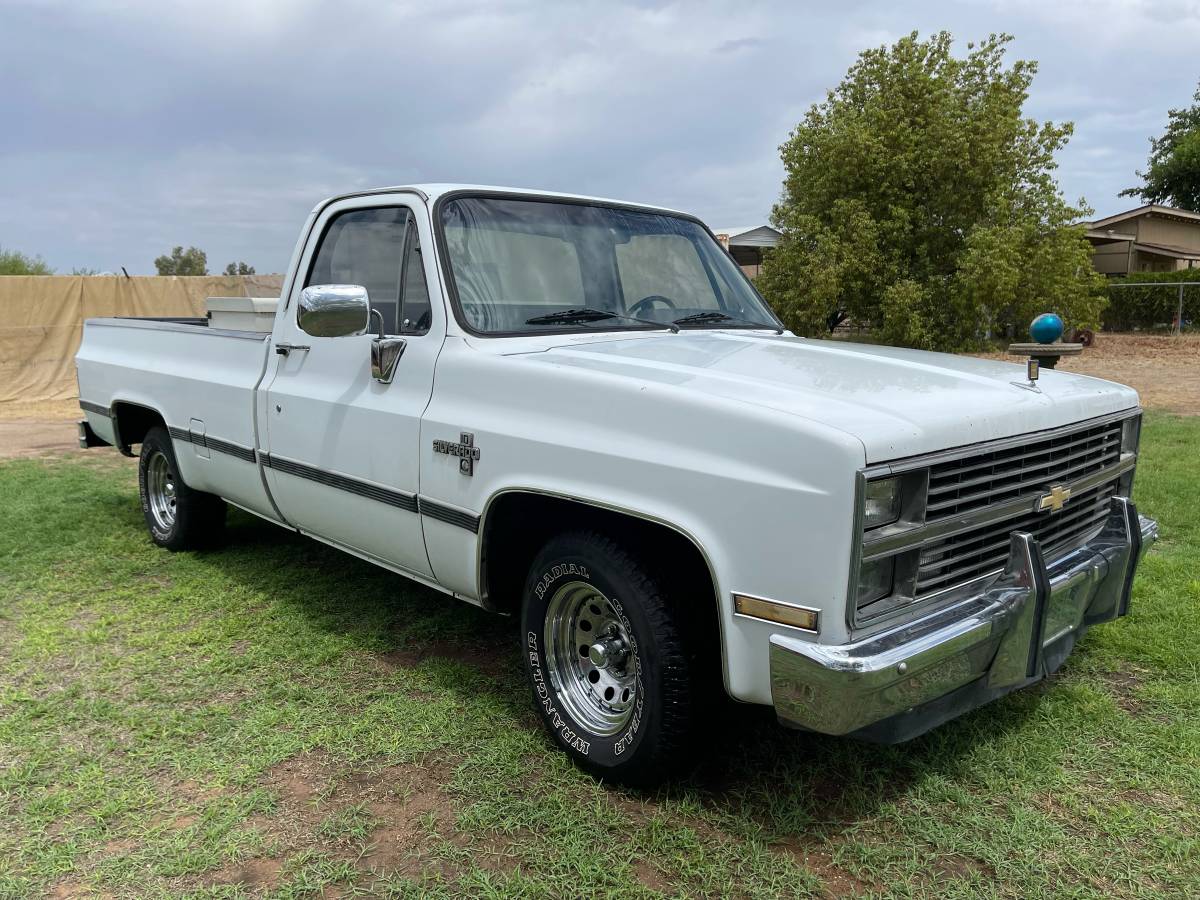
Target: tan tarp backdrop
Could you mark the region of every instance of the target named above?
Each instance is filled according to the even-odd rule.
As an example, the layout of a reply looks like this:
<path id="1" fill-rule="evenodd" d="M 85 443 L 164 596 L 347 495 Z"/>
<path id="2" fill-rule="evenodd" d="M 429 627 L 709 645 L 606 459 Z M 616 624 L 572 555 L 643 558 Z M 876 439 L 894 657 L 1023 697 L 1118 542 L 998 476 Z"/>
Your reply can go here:
<path id="1" fill-rule="evenodd" d="M 207 296 L 239 296 L 276 297 L 281 290 L 282 275 L 249 276 L 145 277 L 78 276 L 0 276 L 0 402 L 64 400 L 78 396 L 73 359 L 79 346 L 84 318 L 107 316 L 204 316 Z"/>

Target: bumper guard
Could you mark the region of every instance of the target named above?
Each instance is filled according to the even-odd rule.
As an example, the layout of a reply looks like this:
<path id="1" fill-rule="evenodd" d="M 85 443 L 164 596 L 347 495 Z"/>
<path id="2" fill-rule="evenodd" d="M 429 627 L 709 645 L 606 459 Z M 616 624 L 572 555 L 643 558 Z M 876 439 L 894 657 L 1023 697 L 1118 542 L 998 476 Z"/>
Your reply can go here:
<path id="1" fill-rule="evenodd" d="M 986 702 L 1032 683 L 1057 670 L 1089 626 L 1127 615 L 1133 576 L 1141 556 L 1158 535 L 1158 523 L 1139 515 L 1130 499 L 1116 496 L 1101 532 L 1091 542 L 1047 563 L 1038 542 L 1027 532 L 1013 532 L 1005 572 L 985 590 L 924 617 L 847 645 L 826 646 L 778 634 L 770 639 L 770 663 L 773 703 L 782 723 L 811 731 L 890 743 L 907 740 Z"/>

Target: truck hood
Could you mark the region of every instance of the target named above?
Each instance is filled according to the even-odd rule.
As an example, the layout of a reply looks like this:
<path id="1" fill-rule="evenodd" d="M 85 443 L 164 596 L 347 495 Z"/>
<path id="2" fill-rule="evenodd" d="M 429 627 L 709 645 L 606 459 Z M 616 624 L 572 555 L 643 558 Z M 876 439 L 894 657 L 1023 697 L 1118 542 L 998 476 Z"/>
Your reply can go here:
<path id="1" fill-rule="evenodd" d="M 888 347 L 746 332 L 705 330 L 674 334 L 590 336 L 549 342 L 528 357 L 548 364 L 583 367 L 642 382 L 669 385 L 706 395 L 753 404 L 812 420 L 848 433 L 863 442 L 868 464 L 1051 428 L 1136 407 L 1139 399 L 1131 388 L 1092 377 L 1043 369 L 1035 390 L 1026 381 L 1023 361 L 1013 363 Z"/>

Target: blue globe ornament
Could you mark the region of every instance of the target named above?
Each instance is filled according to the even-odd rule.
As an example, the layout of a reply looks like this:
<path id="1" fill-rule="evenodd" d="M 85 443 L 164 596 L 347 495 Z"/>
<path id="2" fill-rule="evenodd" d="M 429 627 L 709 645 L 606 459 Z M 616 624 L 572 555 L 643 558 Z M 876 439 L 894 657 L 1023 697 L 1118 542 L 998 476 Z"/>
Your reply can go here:
<path id="1" fill-rule="evenodd" d="M 1050 344 L 1060 339 L 1064 331 L 1064 322 L 1058 315 L 1051 313 L 1038 315 L 1030 324 L 1030 334 L 1035 341 L 1041 344 Z"/>

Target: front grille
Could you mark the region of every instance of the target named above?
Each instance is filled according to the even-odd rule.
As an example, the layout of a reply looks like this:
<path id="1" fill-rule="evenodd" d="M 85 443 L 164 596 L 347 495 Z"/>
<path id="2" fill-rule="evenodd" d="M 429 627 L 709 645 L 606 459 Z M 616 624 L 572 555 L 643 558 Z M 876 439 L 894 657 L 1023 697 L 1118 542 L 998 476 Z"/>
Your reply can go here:
<path id="1" fill-rule="evenodd" d="M 1008 558 L 1011 531 L 1024 531 L 1034 535 L 1048 558 L 1084 543 L 1098 532 L 1109 512 L 1111 499 L 1118 490 L 1119 478 L 1072 496 L 1067 506 L 1058 513 L 1031 512 L 988 524 L 956 535 L 921 549 L 916 579 L 915 596 L 920 598 L 1002 570 Z"/>
<path id="2" fill-rule="evenodd" d="M 1070 433 L 937 464 L 930 468 L 926 522 L 932 522 L 1041 492 L 1052 484 L 1077 480 L 1119 462 L 1121 451 L 1122 421 L 1118 420 L 1081 429 Z"/>

